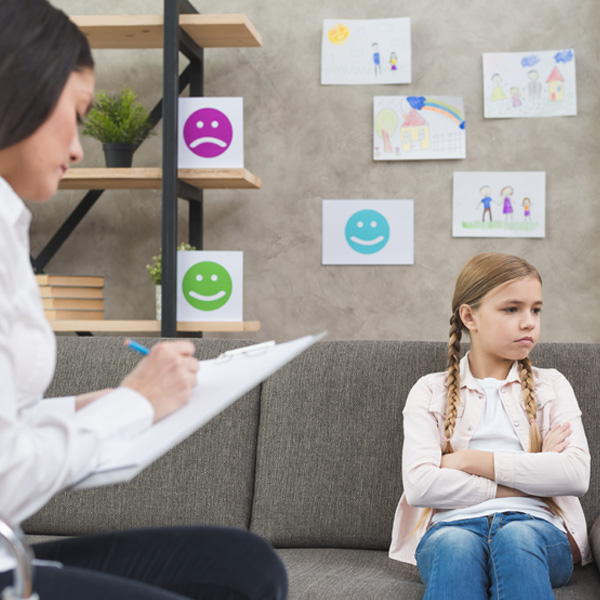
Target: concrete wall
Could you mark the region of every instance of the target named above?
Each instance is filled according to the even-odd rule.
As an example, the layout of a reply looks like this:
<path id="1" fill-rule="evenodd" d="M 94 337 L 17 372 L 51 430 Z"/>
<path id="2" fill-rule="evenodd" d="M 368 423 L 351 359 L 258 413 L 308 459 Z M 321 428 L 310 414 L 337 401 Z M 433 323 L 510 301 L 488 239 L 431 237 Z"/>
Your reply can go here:
<path id="1" fill-rule="evenodd" d="M 334 339 L 394 338 L 420 340 L 446 340 L 451 293 L 459 269 L 472 254 L 493 249 L 525 256 L 543 273 L 545 299 L 543 340 L 600 342 L 598 207 L 600 126 L 598 119 L 599 4 L 594 0 L 506 0 L 496 3 L 486 0 L 304 1 L 191 0 L 200 12 L 245 12 L 265 39 L 263 49 L 207 49 L 205 95 L 244 97 L 246 166 L 264 180 L 261 191 L 210 191 L 205 194 L 205 249 L 245 251 L 245 319 L 262 321 L 262 332 L 244 337 L 284 339 L 327 328 Z M 154 290 L 144 267 L 160 245 L 160 192 L 112 192 L 105 194 L 48 267 L 47 272 L 103 274 L 106 278 L 106 318 L 152 318 Z M 452 174 L 456 170 L 544 170 L 547 174 L 547 234 L 545 239 L 453 239 L 451 235 Z M 562 49 L 571 47 L 576 50 L 579 116 L 541 119 L 484 120 L 482 101 L 482 52 Z M 415 265 L 398 267 L 325 267 L 321 265 L 321 200 L 329 198 L 415 198 Z M 392 94 L 463 95 L 467 119 L 467 159 L 458 161 L 372 162 L 372 96 Z M 412 22 L 413 84 L 398 86 L 320 86 L 320 43 L 323 18 L 380 18 L 410 15 Z M 96 51 L 98 88 L 113 92 L 127 83 L 150 109 L 161 95 L 161 53 L 154 51 Z M 62 192 L 46 206 L 33 207 L 32 250 L 37 253 L 82 195 Z M 84 0 L 52 0 L 69 14 L 130 14 L 162 12 L 161 0 L 106 0 L 101 4 Z M 135 166 L 160 166 L 160 134 L 145 143 L 134 158 Z M 103 166 L 99 144 L 86 138 L 84 166 Z M 181 202 L 180 240 L 186 239 L 186 204 Z"/>

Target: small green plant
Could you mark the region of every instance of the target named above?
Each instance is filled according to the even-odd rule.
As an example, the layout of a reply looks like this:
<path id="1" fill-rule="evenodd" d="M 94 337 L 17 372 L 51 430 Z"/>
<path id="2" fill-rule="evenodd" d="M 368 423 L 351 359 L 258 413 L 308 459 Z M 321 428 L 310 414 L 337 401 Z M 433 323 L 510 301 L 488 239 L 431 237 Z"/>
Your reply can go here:
<path id="1" fill-rule="evenodd" d="M 161 285 L 162 279 L 162 250 L 161 248 L 157 256 L 152 257 L 153 264 L 145 265 L 148 271 L 151 278 L 155 285 Z M 177 246 L 177 250 L 196 250 L 195 247 L 185 242 L 182 242 Z"/>
<path id="2" fill-rule="evenodd" d="M 119 95 L 109 96 L 104 90 L 97 93 L 92 107 L 84 122 L 82 134 L 94 138 L 103 143 L 112 143 L 116 142 L 137 145 L 150 134 L 153 125 L 150 120 L 148 111 L 138 102 L 136 94 L 128 87 L 123 87 Z"/>

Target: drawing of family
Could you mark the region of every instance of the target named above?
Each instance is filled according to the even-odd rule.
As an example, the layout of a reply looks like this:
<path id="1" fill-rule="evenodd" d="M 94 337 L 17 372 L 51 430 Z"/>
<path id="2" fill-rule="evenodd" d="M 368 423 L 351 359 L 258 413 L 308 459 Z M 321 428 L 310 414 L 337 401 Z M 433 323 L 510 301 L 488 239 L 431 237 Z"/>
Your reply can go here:
<path id="1" fill-rule="evenodd" d="M 476 207 L 477 211 L 483 205 L 482 221 L 485 222 L 486 213 L 489 215 L 489 221 L 492 222 L 492 203 L 502 207 L 502 211 L 506 222 L 514 220 L 514 211 L 512 197 L 514 193 L 514 189 L 510 186 L 503 187 L 500 193 L 501 202 L 493 200 L 490 186 L 486 185 L 480 188 L 480 199 Z M 531 205 L 533 204 L 529 197 L 524 197 L 522 204 L 524 212 L 524 221 L 531 220 Z"/>

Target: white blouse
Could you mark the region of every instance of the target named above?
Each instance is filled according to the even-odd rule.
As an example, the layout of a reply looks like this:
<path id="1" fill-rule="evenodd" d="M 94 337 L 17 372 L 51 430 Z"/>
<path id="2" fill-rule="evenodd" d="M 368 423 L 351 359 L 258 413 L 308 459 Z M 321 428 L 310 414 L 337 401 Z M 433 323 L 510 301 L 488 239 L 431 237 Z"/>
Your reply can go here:
<path id="1" fill-rule="evenodd" d="M 75 397 L 41 400 L 53 376 L 56 358 L 56 344 L 54 335 L 44 315 L 39 293 L 30 263 L 28 234 L 31 214 L 6 181 L 0 177 L 0 516 L 17 525 L 39 510 L 54 495 L 87 475 L 109 456 L 118 443 L 134 437 L 152 425 L 154 413 L 151 405 L 146 398 L 129 388 L 119 387 L 75 413 Z M 0 546 L 0 571 L 12 568 L 12 560 Z"/>

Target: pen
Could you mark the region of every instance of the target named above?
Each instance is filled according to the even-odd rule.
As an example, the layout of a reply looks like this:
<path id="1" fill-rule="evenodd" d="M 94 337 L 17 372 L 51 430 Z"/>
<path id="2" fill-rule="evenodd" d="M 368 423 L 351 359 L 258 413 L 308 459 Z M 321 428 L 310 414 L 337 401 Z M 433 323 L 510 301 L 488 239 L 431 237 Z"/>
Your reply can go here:
<path id="1" fill-rule="evenodd" d="M 150 349 L 130 338 L 127 338 L 124 343 L 126 347 L 128 347 L 133 350 L 143 355 L 147 355 L 150 351 Z"/>

